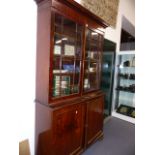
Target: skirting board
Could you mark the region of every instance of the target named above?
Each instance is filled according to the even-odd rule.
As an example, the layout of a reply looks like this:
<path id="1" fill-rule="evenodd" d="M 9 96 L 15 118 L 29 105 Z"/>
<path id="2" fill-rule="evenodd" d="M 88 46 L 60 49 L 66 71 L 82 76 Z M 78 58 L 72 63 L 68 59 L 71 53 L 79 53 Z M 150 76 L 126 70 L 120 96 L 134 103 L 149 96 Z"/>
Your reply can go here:
<path id="1" fill-rule="evenodd" d="M 113 117 L 117 117 L 118 118 L 129 122 L 135 124 L 135 118 L 129 117 L 116 112 L 117 111 L 113 111 L 112 114 Z"/>

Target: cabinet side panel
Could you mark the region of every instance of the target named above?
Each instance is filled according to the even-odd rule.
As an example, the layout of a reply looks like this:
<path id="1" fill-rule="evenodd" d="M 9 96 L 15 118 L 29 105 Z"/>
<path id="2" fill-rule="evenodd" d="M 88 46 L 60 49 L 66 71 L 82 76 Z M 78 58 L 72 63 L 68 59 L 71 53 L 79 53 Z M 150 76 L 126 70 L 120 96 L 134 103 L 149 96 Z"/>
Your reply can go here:
<path id="1" fill-rule="evenodd" d="M 49 155 L 50 151 L 51 151 L 52 141 L 52 118 L 53 120 L 52 112 L 52 108 L 49 107 L 39 103 L 36 103 L 35 108 L 35 155 Z"/>
<path id="2" fill-rule="evenodd" d="M 39 7 L 38 8 L 38 15 L 37 40 L 37 48 L 36 73 L 36 100 L 42 103 L 47 104 L 48 102 L 48 95 L 49 77 L 49 67 L 50 49 L 50 41 L 51 23 L 51 8 L 50 8 L 47 3 L 46 5 Z"/>

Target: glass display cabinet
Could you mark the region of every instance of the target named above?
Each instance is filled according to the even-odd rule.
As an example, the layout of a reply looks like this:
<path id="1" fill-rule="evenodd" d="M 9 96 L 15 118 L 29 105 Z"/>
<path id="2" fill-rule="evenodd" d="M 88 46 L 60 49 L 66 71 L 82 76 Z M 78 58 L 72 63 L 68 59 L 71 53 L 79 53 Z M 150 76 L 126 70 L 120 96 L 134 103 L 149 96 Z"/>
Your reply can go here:
<path id="1" fill-rule="evenodd" d="M 113 111 L 117 113 L 123 115 L 124 119 L 126 116 L 130 118 L 135 118 L 135 56 L 134 52 L 120 52 L 120 54 L 118 54 L 116 64 L 116 72 L 115 77 L 116 75 L 115 81 L 114 96 L 114 100 Z"/>
<path id="2" fill-rule="evenodd" d="M 115 52 L 107 51 L 109 52 L 103 52 L 102 67 L 101 84 L 101 88 L 105 93 L 105 102 L 104 113 L 105 117 L 110 116 L 111 114 L 112 99 L 113 89 L 113 82 L 114 70 L 114 66 Z"/>

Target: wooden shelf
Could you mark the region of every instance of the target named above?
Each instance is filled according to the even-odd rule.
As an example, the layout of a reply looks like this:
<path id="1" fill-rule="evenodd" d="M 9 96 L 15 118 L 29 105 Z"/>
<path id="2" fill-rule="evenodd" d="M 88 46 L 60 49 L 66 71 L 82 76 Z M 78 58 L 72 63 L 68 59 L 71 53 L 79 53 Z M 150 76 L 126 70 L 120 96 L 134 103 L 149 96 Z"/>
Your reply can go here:
<path id="1" fill-rule="evenodd" d="M 135 93 L 135 92 L 127 90 L 119 89 L 116 88 L 117 91 L 119 91 L 131 93 Z"/>

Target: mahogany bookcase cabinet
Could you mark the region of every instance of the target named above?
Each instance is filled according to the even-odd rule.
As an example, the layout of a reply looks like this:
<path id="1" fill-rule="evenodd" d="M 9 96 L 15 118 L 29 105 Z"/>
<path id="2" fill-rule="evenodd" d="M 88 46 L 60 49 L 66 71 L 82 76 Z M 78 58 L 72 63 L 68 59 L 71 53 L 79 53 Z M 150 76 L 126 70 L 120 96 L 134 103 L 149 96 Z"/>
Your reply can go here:
<path id="1" fill-rule="evenodd" d="M 107 26 L 104 21 L 90 12 L 73 0 L 35 0 L 38 6 L 37 35 L 37 52 L 36 85 L 36 118 L 35 139 L 36 155 L 73 155 L 80 154 L 96 140 L 103 137 L 103 122 L 104 100 L 104 94 L 100 89 L 101 58 L 101 54 L 103 51 L 104 31 Z"/>

